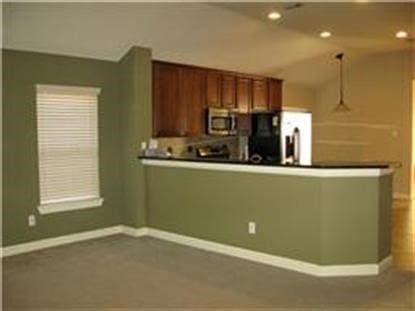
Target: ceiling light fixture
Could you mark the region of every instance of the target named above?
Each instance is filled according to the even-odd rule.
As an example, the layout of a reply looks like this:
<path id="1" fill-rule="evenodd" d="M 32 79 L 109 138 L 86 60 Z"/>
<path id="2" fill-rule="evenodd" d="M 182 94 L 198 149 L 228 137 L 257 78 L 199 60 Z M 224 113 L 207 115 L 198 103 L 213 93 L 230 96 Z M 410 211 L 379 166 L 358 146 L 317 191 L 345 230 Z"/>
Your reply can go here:
<path id="1" fill-rule="evenodd" d="M 332 36 L 331 32 L 327 31 L 324 31 L 320 33 L 320 37 L 323 38 L 328 38 Z"/>
<path id="2" fill-rule="evenodd" d="M 279 12 L 275 11 L 273 11 L 269 13 L 268 16 L 269 19 L 274 20 L 280 19 L 282 16 Z"/>
<path id="3" fill-rule="evenodd" d="M 335 56 L 335 58 L 339 61 L 340 67 L 340 73 L 339 71 L 340 79 L 340 84 L 339 93 L 340 99 L 338 105 L 334 108 L 334 112 L 344 113 L 349 112 L 351 111 L 349 107 L 345 104 L 344 99 L 344 80 L 343 67 L 343 63 L 344 53 L 340 53 Z"/>
<path id="4" fill-rule="evenodd" d="M 405 31 L 399 31 L 396 33 L 396 37 L 400 39 L 403 39 L 408 38 L 408 33 Z"/>

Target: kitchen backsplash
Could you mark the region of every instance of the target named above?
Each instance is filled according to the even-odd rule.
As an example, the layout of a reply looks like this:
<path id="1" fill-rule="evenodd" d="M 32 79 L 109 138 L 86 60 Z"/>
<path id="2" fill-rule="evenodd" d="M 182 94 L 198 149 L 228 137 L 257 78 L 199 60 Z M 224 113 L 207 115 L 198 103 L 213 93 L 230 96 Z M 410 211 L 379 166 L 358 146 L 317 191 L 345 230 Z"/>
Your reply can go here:
<path id="1" fill-rule="evenodd" d="M 243 137 L 233 136 L 220 137 L 212 136 L 200 136 L 196 137 L 181 137 L 157 138 L 158 145 L 158 149 L 164 150 L 171 149 L 172 156 L 178 157 L 183 156 L 189 157 L 196 156 L 196 149 L 197 147 L 209 145 L 210 146 L 221 146 L 225 144 L 227 145 L 230 151 L 231 158 L 239 158 L 240 156 L 241 149 L 240 145 L 243 144 L 246 139 L 243 139 Z"/>

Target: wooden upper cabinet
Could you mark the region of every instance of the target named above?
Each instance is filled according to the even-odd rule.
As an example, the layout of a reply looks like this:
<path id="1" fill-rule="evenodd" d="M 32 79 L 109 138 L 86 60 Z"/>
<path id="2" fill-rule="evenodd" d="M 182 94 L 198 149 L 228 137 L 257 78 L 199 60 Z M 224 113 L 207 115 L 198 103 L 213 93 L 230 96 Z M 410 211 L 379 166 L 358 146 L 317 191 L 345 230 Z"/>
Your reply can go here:
<path id="1" fill-rule="evenodd" d="M 252 94 L 253 92 L 252 101 L 252 110 L 255 111 L 263 111 L 268 110 L 268 84 L 267 79 L 253 79 L 252 86 Z"/>
<path id="2" fill-rule="evenodd" d="M 223 74 L 225 75 L 222 75 L 222 107 L 227 108 L 236 108 L 236 80 L 235 76 L 227 74 Z"/>
<path id="3" fill-rule="evenodd" d="M 248 78 L 242 77 L 238 77 L 237 80 L 236 99 L 238 111 L 240 113 L 248 113 L 250 110 L 252 99 L 252 88 L 251 84 L 252 80 Z"/>
<path id="4" fill-rule="evenodd" d="M 212 71 L 207 71 L 206 76 L 206 103 L 207 107 L 214 107 L 218 108 L 222 106 L 221 99 L 222 89 L 221 78 L 221 74 L 220 72 Z"/>
<path id="5" fill-rule="evenodd" d="M 205 87 L 206 75 L 204 70 L 196 68 L 160 62 L 153 62 L 153 137 L 178 137 L 199 135 L 204 132 L 204 105 L 206 101 L 206 94 Z"/>
<path id="6" fill-rule="evenodd" d="M 268 109 L 271 110 L 281 110 L 282 108 L 282 80 L 274 79 L 268 79 Z"/>
<path id="7" fill-rule="evenodd" d="M 180 70 L 177 66 L 161 63 L 153 63 L 153 136 L 158 137 L 180 136 L 185 135 L 187 123 L 187 114 L 186 107 L 180 103 L 179 99 L 180 85 Z"/>
<path id="8" fill-rule="evenodd" d="M 153 137 L 174 137 L 197 136 L 205 133 L 205 107 L 212 107 L 238 109 L 239 113 L 246 114 L 252 111 L 275 110 L 281 110 L 282 104 L 282 80 L 265 78 L 259 76 L 240 74 L 231 72 L 170 63 L 159 61 L 153 61 Z M 240 119 L 242 124 L 244 120 Z"/>
<path id="9" fill-rule="evenodd" d="M 187 118 L 186 122 L 187 126 L 186 131 L 186 136 L 194 136 L 200 134 L 204 131 L 204 104 L 206 100 L 205 91 L 205 72 L 199 69 L 189 68 L 183 67 L 185 68 L 181 68 L 180 81 L 180 105 L 183 105 L 187 111 Z"/>

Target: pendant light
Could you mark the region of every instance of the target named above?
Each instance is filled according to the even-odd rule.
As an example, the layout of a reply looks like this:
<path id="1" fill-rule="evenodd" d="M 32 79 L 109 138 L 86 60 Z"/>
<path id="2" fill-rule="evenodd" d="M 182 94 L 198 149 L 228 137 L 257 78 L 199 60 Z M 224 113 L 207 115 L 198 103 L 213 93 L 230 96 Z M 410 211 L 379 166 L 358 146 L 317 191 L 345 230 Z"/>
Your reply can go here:
<path id="1" fill-rule="evenodd" d="M 345 104 L 344 99 L 344 82 L 343 67 L 343 63 L 344 53 L 340 53 L 335 56 L 335 58 L 339 61 L 340 67 L 340 72 L 339 70 L 340 76 L 340 82 L 339 95 L 340 99 L 339 100 L 339 104 L 335 107 L 333 111 L 336 112 L 342 113 L 349 112 L 351 111 L 349 107 Z"/>

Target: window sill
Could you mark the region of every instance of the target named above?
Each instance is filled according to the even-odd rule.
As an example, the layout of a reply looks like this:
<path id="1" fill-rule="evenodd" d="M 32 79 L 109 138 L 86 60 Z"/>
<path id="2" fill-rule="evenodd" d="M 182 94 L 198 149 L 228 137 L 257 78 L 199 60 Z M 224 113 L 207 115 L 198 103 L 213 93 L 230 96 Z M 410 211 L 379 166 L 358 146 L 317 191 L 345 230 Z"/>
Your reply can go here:
<path id="1" fill-rule="evenodd" d="M 88 199 L 79 200 L 71 201 L 57 202 L 42 204 L 38 207 L 39 212 L 41 215 L 45 214 L 49 214 L 69 211 L 76 210 L 92 208 L 102 206 L 104 199 L 102 198 L 92 198 Z"/>

